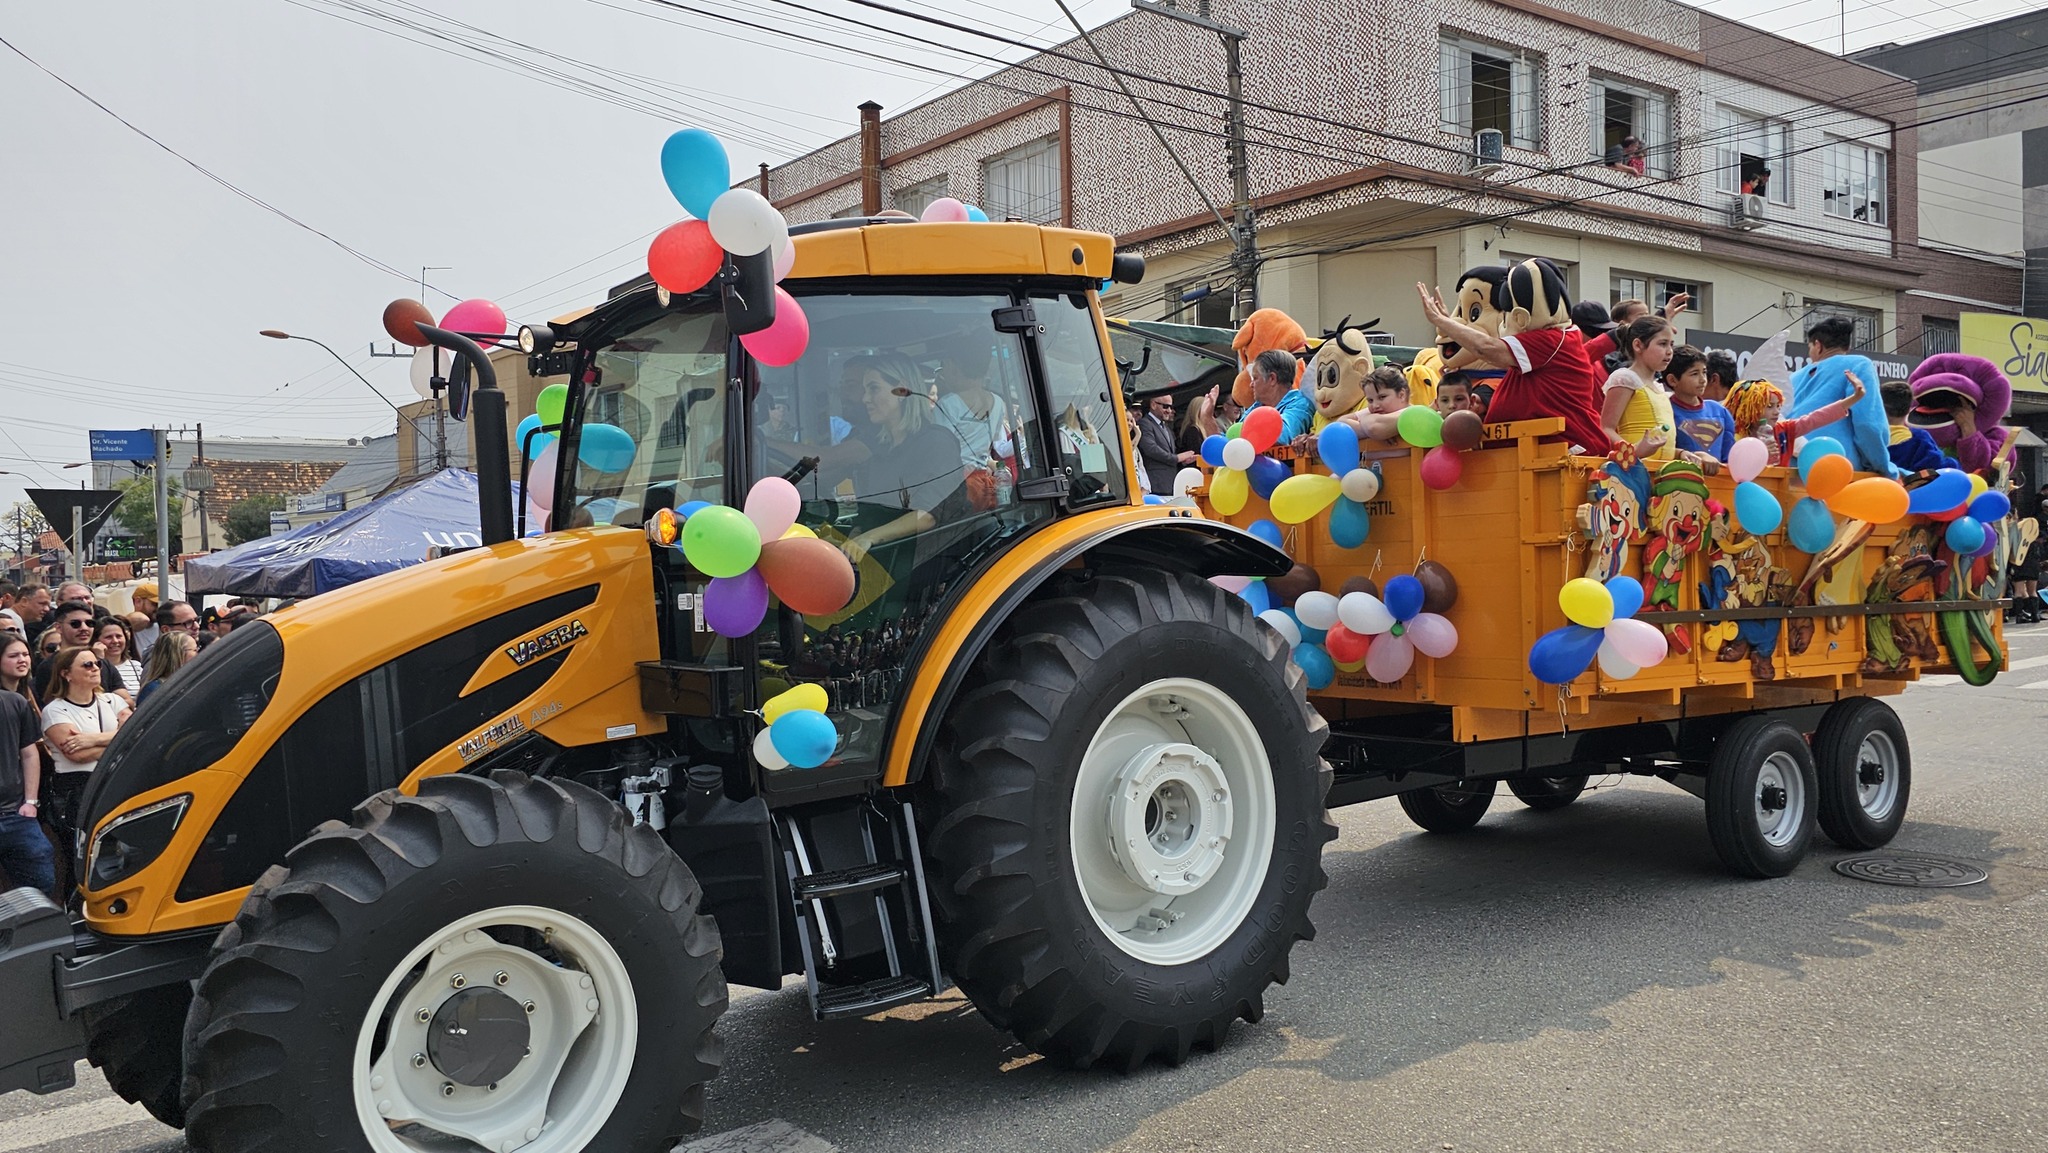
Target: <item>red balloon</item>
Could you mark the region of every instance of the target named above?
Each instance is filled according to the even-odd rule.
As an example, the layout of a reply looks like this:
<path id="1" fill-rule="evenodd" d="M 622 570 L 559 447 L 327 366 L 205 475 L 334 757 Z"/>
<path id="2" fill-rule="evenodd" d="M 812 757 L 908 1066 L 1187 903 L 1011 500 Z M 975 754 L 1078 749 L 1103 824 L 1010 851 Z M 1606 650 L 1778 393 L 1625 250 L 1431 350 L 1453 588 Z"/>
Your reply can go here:
<path id="1" fill-rule="evenodd" d="M 1445 443 L 1427 450 L 1420 468 L 1422 483 L 1434 490 L 1446 490 L 1457 484 L 1462 475 L 1463 460 L 1459 452 Z"/>
<path id="2" fill-rule="evenodd" d="M 828 615 L 844 608 L 852 599 L 855 589 L 855 574 L 851 564 L 839 549 L 824 540 L 796 536 L 769 542 L 762 547 L 758 567 L 769 588 L 785 605 L 803 615 Z"/>
<path id="3" fill-rule="evenodd" d="M 1340 623 L 1328 630 L 1325 637 L 1324 646 L 1334 662 L 1340 664 L 1355 664 L 1365 659 L 1369 649 L 1371 639 L 1369 635 L 1356 633 Z"/>
<path id="4" fill-rule="evenodd" d="M 1257 452 L 1264 453 L 1277 442 L 1283 428 L 1283 420 L 1276 408 L 1261 406 L 1245 414 L 1242 420 L 1242 437 L 1249 441 Z"/>
<path id="5" fill-rule="evenodd" d="M 673 293 L 689 293 L 702 287 L 717 273 L 725 257 L 724 251 L 711 236 L 707 222 L 692 219 L 671 225 L 656 236 L 648 251 L 648 271 L 657 284 Z"/>

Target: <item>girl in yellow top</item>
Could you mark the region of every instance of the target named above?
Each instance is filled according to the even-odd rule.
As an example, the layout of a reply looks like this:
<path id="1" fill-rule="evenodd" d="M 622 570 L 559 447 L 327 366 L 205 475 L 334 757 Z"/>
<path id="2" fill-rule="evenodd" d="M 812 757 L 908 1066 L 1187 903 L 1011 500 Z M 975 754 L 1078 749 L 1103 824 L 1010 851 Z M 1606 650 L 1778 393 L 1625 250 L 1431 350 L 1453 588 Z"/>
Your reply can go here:
<path id="1" fill-rule="evenodd" d="M 1675 423 L 1670 400 L 1657 378 L 1669 364 L 1675 350 L 1675 334 L 1668 319 L 1648 313 L 1615 332 L 1616 346 L 1628 356 L 1631 363 L 1612 372 L 1605 385 L 1601 413 L 1602 428 L 1612 440 L 1633 444 L 1640 461 L 1661 461 L 1676 458 Z"/>

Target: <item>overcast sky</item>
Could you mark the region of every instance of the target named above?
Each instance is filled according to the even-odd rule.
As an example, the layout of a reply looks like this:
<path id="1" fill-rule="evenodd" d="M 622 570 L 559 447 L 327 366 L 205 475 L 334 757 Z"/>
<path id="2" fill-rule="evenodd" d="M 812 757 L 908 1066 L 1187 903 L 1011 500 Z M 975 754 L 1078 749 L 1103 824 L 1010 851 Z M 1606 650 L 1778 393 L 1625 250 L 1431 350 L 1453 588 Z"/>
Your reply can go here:
<path id="1" fill-rule="evenodd" d="M 726 139 L 738 176 L 846 134 L 863 99 L 901 110 L 978 70 L 976 61 L 906 44 L 808 11 L 835 12 L 977 51 L 1022 55 L 963 33 L 835 0 L 683 0 L 693 12 L 649 0 L 70 0 L 0 5 L 0 38 L 218 178 L 366 256 L 367 261 L 217 184 L 4 47 L 0 54 L 0 398 L 0 506 L 19 500 L 23 487 L 78 484 L 88 429 L 204 423 L 207 435 L 367 436 L 391 432 L 392 410 L 315 346 L 260 339 L 257 329 L 280 328 L 325 340 L 399 404 L 413 398 L 404 361 L 368 358 L 381 307 L 430 264 L 428 302 L 438 315 L 459 297 L 490 296 L 517 321 L 543 319 L 599 298 L 606 287 L 643 269 L 646 238 L 682 215 L 658 176 L 659 143 L 678 126 L 706 126 Z M 1849 0 L 1847 47 L 1916 39 L 2029 9 L 2028 0 Z M 895 0 L 895 6 L 1048 44 L 1067 26 L 1054 0 Z M 1840 32 L 1837 0 L 1719 0 L 1702 6 L 1832 50 Z M 1090 27 L 1127 11 L 1127 0 L 1069 0 Z M 801 42 L 702 15 L 709 12 L 821 39 L 839 48 Z M 516 57 L 521 66 L 481 58 L 469 44 Z"/>

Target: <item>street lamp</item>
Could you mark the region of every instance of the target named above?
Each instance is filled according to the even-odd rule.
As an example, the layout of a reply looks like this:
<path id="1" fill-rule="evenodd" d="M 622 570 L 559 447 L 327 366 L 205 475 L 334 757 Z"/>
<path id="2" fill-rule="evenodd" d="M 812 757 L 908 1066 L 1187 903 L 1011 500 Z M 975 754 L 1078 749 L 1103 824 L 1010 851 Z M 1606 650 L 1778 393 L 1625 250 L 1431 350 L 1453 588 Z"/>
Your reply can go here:
<path id="1" fill-rule="evenodd" d="M 356 369 L 325 343 L 314 338 L 293 334 L 277 329 L 260 330 L 259 335 L 276 340 L 298 340 L 314 344 L 323 349 L 389 406 L 400 419 L 411 425 L 420 436 L 432 439 L 428 432 L 404 413 Z M 436 454 L 437 470 L 447 468 L 445 447 L 437 443 Z"/>

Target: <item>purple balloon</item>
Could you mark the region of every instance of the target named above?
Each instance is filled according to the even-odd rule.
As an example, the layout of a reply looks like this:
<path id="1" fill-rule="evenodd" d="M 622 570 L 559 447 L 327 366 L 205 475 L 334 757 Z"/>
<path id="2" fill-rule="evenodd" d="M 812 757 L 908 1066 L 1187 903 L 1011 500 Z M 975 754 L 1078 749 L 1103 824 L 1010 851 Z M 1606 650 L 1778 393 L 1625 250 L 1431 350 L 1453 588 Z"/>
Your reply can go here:
<path id="1" fill-rule="evenodd" d="M 744 637 L 754 632 L 765 618 L 769 593 L 767 583 L 757 568 L 751 568 L 737 576 L 713 578 L 706 588 L 703 604 L 706 623 L 718 634 L 730 638 Z"/>
<path id="2" fill-rule="evenodd" d="M 1262 499 L 1270 499 L 1279 484 L 1291 476 L 1293 472 L 1289 466 L 1273 458 L 1259 455 L 1247 471 L 1247 478 L 1251 488 Z"/>

